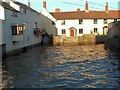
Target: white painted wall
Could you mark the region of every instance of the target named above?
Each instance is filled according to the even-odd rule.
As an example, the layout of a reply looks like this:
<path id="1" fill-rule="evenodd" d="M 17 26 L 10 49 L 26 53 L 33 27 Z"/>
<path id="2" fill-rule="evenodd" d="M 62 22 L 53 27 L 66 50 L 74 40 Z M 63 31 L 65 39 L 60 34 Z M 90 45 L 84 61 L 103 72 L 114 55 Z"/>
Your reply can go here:
<path id="1" fill-rule="evenodd" d="M 4 8 L 0 5 L 0 20 L 4 20 L 5 18 L 4 12 Z"/>
<path id="2" fill-rule="evenodd" d="M 103 21 L 105 20 L 101 19 L 98 19 L 98 23 L 96 24 L 94 24 L 94 20 L 92 19 L 83 19 L 83 24 L 79 24 L 79 20 L 75 19 L 73 20 L 65 20 L 65 25 L 61 25 L 62 20 L 58 20 L 56 21 L 57 35 L 62 35 L 62 29 L 66 29 L 66 36 L 70 36 L 70 33 L 69 28 L 73 27 L 77 29 L 77 33 L 76 31 L 78 37 L 79 36 L 80 36 L 84 34 L 90 34 L 91 29 L 93 32 L 94 28 L 98 28 L 98 32 L 101 36 L 103 33 L 103 28 L 104 26 L 108 26 L 108 24 L 104 24 Z M 115 20 L 113 19 L 108 19 L 108 21 L 107 19 L 108 23 L 112 22 Z M 83 29 L 83 34 L 79 34 L 79 29 Z"/>

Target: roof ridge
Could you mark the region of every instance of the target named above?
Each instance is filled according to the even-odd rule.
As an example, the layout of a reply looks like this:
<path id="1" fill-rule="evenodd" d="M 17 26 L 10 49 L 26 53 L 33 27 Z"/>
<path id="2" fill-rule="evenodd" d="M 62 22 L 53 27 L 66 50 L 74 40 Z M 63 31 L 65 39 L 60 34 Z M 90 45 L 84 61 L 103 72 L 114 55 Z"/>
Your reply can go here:
<path id="1" fill-rule="evenodd" d="M 85 10 L 81 10 L 83 11 L 71 11 L 59 12 L 49 12 L 52 13 L 69 13 L 74 12 L 72 13 L 76 12 L 74 13 L 79 12 L 85 12 Z M 99 11 L 93 10 L 89 10 L 89 12 L 107 12 L 104 10 Z M 120 10 L 108 10 L 111 12 L 112 11 L 116 11 L 116 12 L 120 11 Z"/>

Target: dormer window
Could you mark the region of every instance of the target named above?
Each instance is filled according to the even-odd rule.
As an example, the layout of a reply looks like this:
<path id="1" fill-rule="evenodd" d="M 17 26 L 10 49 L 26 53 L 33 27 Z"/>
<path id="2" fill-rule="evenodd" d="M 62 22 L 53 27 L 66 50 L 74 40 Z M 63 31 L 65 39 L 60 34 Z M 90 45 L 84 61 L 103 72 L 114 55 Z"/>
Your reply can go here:
<path id="1" fill-rule="evenodd" d="M 64 25 L 65 25 L 65 19 L 64 21 L 63 19 L 61 24 Z"/>

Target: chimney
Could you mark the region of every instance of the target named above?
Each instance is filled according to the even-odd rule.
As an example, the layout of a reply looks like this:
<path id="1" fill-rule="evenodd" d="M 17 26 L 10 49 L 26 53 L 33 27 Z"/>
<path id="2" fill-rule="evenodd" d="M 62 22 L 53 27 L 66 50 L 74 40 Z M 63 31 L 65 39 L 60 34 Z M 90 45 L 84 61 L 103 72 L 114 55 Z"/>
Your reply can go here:
<path id="1" fill-rule="evenodd" d="M 78 8 L 77 10 L 79 13 L 80 9 L 80 8 Z"/>
<path id="2" fill-rule="evenodd" d="M 56 12 L 60 12 L 60 8 L 56 8 L 55 11 Z"/>
<path id="3" fill-rule="evenodd" d="M 88 7 L 88 1 L 86 1 L 85 8 L 85 12 L 89 12 Z"/>
<path id="4" fill-rule="evenodd" d="M 28 6 L 30 6 L 30 1 L 28 0 L 24 0 L 24 4 Z"/>
<path id="5" fill-rule="evenodd" d="M 43 0 L 43 8 L 47 9 L 46 8 L 46 2 L 47 1 Z"/>
<path id="6" fill-rule="evenodd" d="M 107 14 L 108 12 L 108 2 L 106 2 L 106 7 L 105 8 Z"/>

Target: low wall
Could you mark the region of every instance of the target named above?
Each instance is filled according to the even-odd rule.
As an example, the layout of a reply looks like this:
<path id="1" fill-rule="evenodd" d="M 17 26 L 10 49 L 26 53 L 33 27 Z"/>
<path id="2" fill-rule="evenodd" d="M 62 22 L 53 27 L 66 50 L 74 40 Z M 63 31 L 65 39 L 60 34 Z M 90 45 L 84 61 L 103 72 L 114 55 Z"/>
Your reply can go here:
<path id="1" fill-rule="evenodd" d="M 58 45 L 56 46 L 63 45 L 78 45 L 79 44 L 78 39 L 78 37 L 73 37 L 59 36 L 53 36 L 53 45 Z"/>
<path id="2" fill-rule="evenodd" d="M 85 34 L 87 35 L 79 36 L 73 36 L 69 37 L 63 36 L 53 36 L 53 45 L 58 45 L 56 46 L 63 45 L 79 45 L 86 44 L 90 44 L 103 43 L 105 40 L 106 39 L 102 36 L 98 36 L 100 37 L 90 34 Z"/>
<path id="3" fill-rule="evenodd" d="M 79 44 L 95 44 L 96 43 L 96 39 L 95 35 L 89 34 L 85 34 L 87 35 L 84 35 L 80 37 L 78 37 L 79 39 Z"/>

